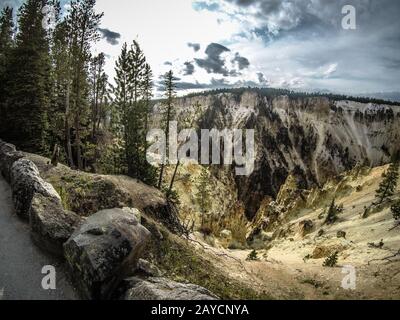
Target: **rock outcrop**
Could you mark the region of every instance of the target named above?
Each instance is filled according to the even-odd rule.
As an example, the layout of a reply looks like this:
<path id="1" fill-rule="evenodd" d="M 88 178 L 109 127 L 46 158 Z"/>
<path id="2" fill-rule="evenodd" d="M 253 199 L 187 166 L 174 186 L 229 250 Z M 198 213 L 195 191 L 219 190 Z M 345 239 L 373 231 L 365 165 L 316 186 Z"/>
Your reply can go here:
<path id="1" fill-rule="evenodd" d="M 63 254 L 63 245 L 70 237 L 78 224 L 83 219 L 75 213 L 65 210 L 59 200 L 53 197 L 47 197 L 41 194 L 37 193 L 33 196 L 30 213 L 30 225 L 32 238 L 37 245 L 43 249 L 62 258 Z"/>
<path id="2" fill-rule="evenodd" d="M 133 277 L 127 280 L 129 288 L 126 292 L 124 299 L 127 300 L 217 300 L 218 298 L 214 296 L 211 292 L 204 288 L 196 285 L 179 283 L 165 278 L 152 278 L 142 279 L 137 277 Z"/>
<path id="3" fill-rule="evenodd" d="M 32 199 L 35 193 L 41 194 L 49 198 L 61 201 L 60 197 L 51 184 L 47 183 L 41 178 L 38 170 L 34 163 L 27 159 L 22 158 L 14 162 L 11 168 L 11 182 L 12 196 L 16 213 L 21 219 L 29 220 L 29 216 Z"/>
<path id="4" fill-rule="evenodd" d="M 11 181 L 10 172 L 11 174 L 11 168 L 15 161 L 16 161 L 24 157 L 24 153 L 17 151 L 14 145 L 6 143 L 0 140 L 0 172 L 8 183 L 12 182 Z"/>
<path id="5" fill-rule="evenodd" d="M 87 218 L 78 228 L 64 245 L 65 257 L 72 271 L 78 286 L 85 297 L 89 299 L 105 299 L 109 298 L 113 291 L 121 280 L 131 275 L 136 268 L 137 263 L 150 237 L 150 232 L 138 222 L 135 216 L 120 209 L 110 209 L 101 211 Z"/>

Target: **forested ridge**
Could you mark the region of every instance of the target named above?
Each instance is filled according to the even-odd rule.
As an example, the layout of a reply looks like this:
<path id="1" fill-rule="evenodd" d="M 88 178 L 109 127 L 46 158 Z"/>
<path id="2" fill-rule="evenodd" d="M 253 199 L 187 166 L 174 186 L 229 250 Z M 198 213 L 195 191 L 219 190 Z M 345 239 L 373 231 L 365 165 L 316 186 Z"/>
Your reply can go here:
<path id="1" fill-rule="evenodd" d="M 106 58 L 104 52 L 94 56 L 92 47 L 100 39 L 99 28 L 103 15 L 95 11 L 96 0 L 76 0 L 71 2 L 67 12 L 62 13 L 60 2 L 56 0 L 26 0 L 16 13 L 11 7 L 6 7 L 1 11 L 0 29 L 0 78 L 1 82 L 0 95 L 0 137 L 25 151 L 44 155 L 66 164 L 75 169 L 108 174 L 125 174 L 154 185 L 160 180 L 155 168 L 146 162 L 146 135 L 148 127 L 153 88 L 152 71 L 138 42 L 134 41 L 130 44 L 125 43 L 115 65 L 116 75 L 113 86 L 104 69 Z M 170 100 L 175 96 L 172 71 L 166 79 L 167 96 Z M 55 13 L 55 23 L 48 24 L 44 12 L 50 11 Z"/>

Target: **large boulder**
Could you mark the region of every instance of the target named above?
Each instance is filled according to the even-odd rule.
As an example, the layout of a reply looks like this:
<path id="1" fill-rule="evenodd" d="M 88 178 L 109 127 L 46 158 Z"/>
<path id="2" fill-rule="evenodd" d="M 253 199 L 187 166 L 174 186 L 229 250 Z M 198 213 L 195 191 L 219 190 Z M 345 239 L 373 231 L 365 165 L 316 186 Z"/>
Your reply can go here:
<path id="1" fill-rule="evenodd" d="M 150 232 L 138 222 L 134 215 L 119 209 L 109 209 L 98 212 L 86 219 L 77 229 L 70 238 L 64 245 L 64 251 L 65 257 L 74 275 L 77 284 L 85 298 L 92 299 L 108 299 L 121 280 L 131 275 L 136 268 L 139 259 L 150 237 Z"/>
<path id="2" fill-rule="evenodd" d="M 7 182 L 11 183 L 11 168 L 14 163 L 15 162 L 20 159 L 24 157 L 24 153 L 17 151 L 14 145 L 6 143 L 0 140 L 0 172 L 3 176 Z"/>
<path id="3" fill-rule="evenodd" d="M 11 182 L 12 196 L 15 210 L 18 216 L 28 221 L 33 194 L 38 193 L 50 198 L 51 198 L 61 201 L 60 197 L 51 184 L 47 183 L 40 177 L 39 172 L 34 163 L 27 159 L 19 159 L 11 166 Z"/>
<path id="4" fill-rule="evenodd" d="M 33 196 L 31 207 L 30 216 L 30 225 L 32 238 L 37 245 L 43 249 L 51 253 L 61 257 L 63 256 L 63 245 L 70 237 L 76 228 L 78 223 L 83 219 L 76 214 L 72 212 L 64 210 L 60 201 L 53 197 L 47 197 L 41 194 L 37 193 Z"/>
<path id="5" fill-rule="evenodd" d="M 179 283 L 165 278 L 152 278 L 142 279 L 137 277 L 133 277 L 125 280 L 128 282 L 128 289 L 125 294 L 124 299 L 127 300 L 196 300 L 217 300 L 218 298 L 205 288 L 196 285 Z"/>

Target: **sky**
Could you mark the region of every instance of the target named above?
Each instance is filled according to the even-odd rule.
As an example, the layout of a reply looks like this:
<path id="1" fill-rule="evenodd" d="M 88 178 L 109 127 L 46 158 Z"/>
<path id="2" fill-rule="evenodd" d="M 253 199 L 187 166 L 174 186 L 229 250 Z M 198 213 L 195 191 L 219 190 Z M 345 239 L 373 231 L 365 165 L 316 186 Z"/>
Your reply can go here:
<path id="1" fill-rule="evenodd" d="M 106 73 L 113 79 L 115 61 L 124 42 L 130 43 L 135 39 L 139 42 L 155 74 L 156 97 L 160 88 L 160 76 L 171 69 L 175 72 L 180 93 L 227 87 L 251 86 L 284 88 L 302 90 L 327 90 L 346 94 L 400 91 L 400 1 L 395 0 L 169 0 L 97 0 L 96 11 L 105 13 L 100 28 L 103 38 L 95 47 L 94 52 L 105 52 L 107 59 Z M 356 11 L 356 29 L 343 29 L 341 20 L 347 15 L 342 13 L 344 5 L 353 5 Z M 0 0 L 0 4 L 11 3 L 15 5 L 22 0 Z"/>

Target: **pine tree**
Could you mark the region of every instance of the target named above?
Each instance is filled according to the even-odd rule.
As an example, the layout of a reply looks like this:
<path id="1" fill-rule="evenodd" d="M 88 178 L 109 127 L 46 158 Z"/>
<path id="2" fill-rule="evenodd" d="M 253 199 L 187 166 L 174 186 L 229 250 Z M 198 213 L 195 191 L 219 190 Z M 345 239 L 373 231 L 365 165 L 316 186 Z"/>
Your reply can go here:
<path id="1" fill-rule="evenodd" d="M 141 173 L 141 169 L 145 160 L 144 153 L 145 132 L 144 123 L 144 104 L 141 98 L 144 74 L 145 62 L 145 56 L 137 41 L 133 41 L 129 53 L 129 78 L 130 82 L 129 103 L 129 107 L 127 117 L 127 124 L 126 128 L 127 134 L 126 147 L 128 170 L 128 175 L 134 178 L 142 179 Z"/>
<path id="2" fill-rule="evenodd" d="M 142 91 L 145 108 L 145 131 L 147 134 L 149 127 L 149 121 L 151 110 L 150 111 L 151 103 L 151 99 L 153 95 L 152 91 L 153 87 L 153 81 L 152 83 L 153 74 L 150 65 L 146 62 L 144 69 L 144 76 L 142 86 Z"/>
<path id="3" fill-rule="evenodd" d="M 323 264 L 324 267 L 335 267 L 337 265 L 338 257 L 338 252 L 335 252 L 328 257 L 327 257 Z"/>
<path id="4" fill-rule="evenodd" d="M 104 71 L 105 63 L 105 56 L 103 52 L 91 59 L 90 72 L 91 98 L 91 105 L 92 109 L 91 111 L 92 133 L 92 142 L 95 143 L 96 141 L 96 134 L 99 129 L 101 121 L 104 115 L 105 106 L 103 105 L 106 103 L 108 96 L 108 77 Z"/>
<path id="5" fill-rule="evenodd" d="M 173 115 L 173 104 L 175 97 L 176 92 L 175 91 L 176 86 L 175 83 L 176 79 L 173 74 L 172 70 L 164 74 L 164 84 L 165 96 L 166 100 L 164 106 L 165 104 L 164 118 L 163 120 L 165 127 L 164 126 L 166 140 L 168 145 L 169 137 L 169 128 Z M 158 188 L 161 189 L 162 185 L 166 159 L 163 159 L 161 166 L 158 184 Z M 168 154 L 168 148 L 166 148 L 165 153 Z"/>
<path id="6" fill-rule="evenodd" d="M 400 200 L 399 200 L 394 204 L 392 205 L 391 209 L 392 215 L 393 213 L 393 218 L 396 220 L 400 220 Z"/>
<path id="7" fill-rule="evenodd" d="M 399 177 L 399 160 L 397 156 L 395 156 L 394 158 L 393 156 L 393 161 L 390 165 L 388 170 L 382 175 L 383 179 L 383 180 L 380 184 L 378 189 L 376 192 L 376 197 L 378 201 L 377 205 L 378 204 L 381 204 L 384 200 L 393 195 L 397 186 L 398 181 Z"/>
<path id="8" fill-rule="evenodd" d="M 343 211 L 343 207 L 342 205 L 338 206 L 336 205 L 335 200 L 336 199 L 333 199 L 330 206 L 328 210 L 327 216 L 325 222 L 327 224 L 332 224 L 336 222 L 338 218 L 338 214 Z"/>
<path id="9" fill-rule="evenodd" d="M 169 196 L 172 192 L 175 181 L 179 166 L 180 166 L 181 163 L 179 158 L 178 160 L 174 170 L 173 175 L 170 182 L 169 188 L 167 192 L 167 196 Z M 184 128 L 194 128 L 197 118 L 193 117 L 190 121 L 187 117 L 182 121 L 183 123 Z M 199 102 L 197 101 L 193 106 L 195 116 L 196 115 L 200 115 L 201 113 L 201 106 Z"/>
<path id="10" fill-rule="evenodd" d="M 91 55 L 90 53 L 91 45 L 99 39 L 98 27 L 104 13 L 98 14 L 95 11 L 96 0 L 76 0 L 71 2 L 70 7 L 66 21 L 68 26 L 69 56 L 69 62 L 72 69 L 70 76 L 71 80 L 71 91 L 68 95 L 67 107 L 68 111 L 66 115 L 66 119 L 72 118 L 75 137 L 74 142 L 76 162 L 78 169 L 84 169 L 82 153 L 84 146 L 83 141 L 89 133 L 89 128 L 83 128 L 82 124 L 87 123 L 90 113 L 88 98 L 89 87 L 88 80 L 88 71 Z M 69 123 L 68 121 L 65 129 L 67 133 L 71 130 Z"/>
<path id="11" fill-rule="evenodd" d="M 49 41 L 47 32 L 43 27 L 42 22 L 44 17 L 42 10 L 44 6 L 47 2 L 43 0 L 27 0 L 20 8 L 18 20 L 19 27 L 19 31 L 16 38 L 16 47 L 12 51 L 9 66 L 6 73 L 7 80 L 5 84 L 5 89 L 8 94 L 5 100 L 6 106 L 6 125 L 4 127 L 6 139 L 24 150 L 34 152 L 43 152 L 46 150 L 47 110 L 49 102 L 50 88 L 50 77 Z"/>
<path id="12" fill-rule="evenodd" d="M 14 43 L 13 37 L 14 35 L 13 9 L 9 7 L 5 7 L 0 14 L 0 83 L 2 84 L 0 87 L 0 137 L 4 136 L 3 135 L 3 131 L 7 124 L 5 120 L 6 120 L 5 100 L 6 96 L 6 91 L 4 91 L 6 79 L 6 71 L 8 67 L 11 53 Z"/>
<path id="13" fill-rule="evenodd" d="M 131 84 L 129 68 L 130 68 L 128 51 L 126 42 L 125 44 L 124 42 L 121 53 L 116 62 L 115 73 L 116 71 L 116 76 L 114 80 L 117 86 L 113 87 L 114 101 L 116 108 L 118 120 L 115 123 L 119 122 L 122 124 L 120 126 L 116 126 L 117 131 L 125 141 L 127 140 L 125 127 L 127 127 L 127 115 L 129 110 L 130 102 L 129 94 L 131 91 Z"/>
<path id="14" fill-rule="evenodd" d="M 148 163 L 146 158 L 147 144 L 146 138 L 150 113 L 150 103 L 152 92 L 152 75 L 150 66 L 146 62 L 145 56 L 138 43 L 134 41 L 130 49 L 124 43 L 121 54 L 116 64 L 116 75 L 115 79 L 116 85 L 113 89 L 117 114 L 121 121 L 121 125 L 118 129 L 120 138 L 124 140 L 125 157 L 125 161 L 127 169 L 127 174 L 148 184 L 154 185 L 156 181 L 156 169 L 152 165 Z"/>
<path id="15" fill-rule="evenodd" d="M 257 251 L 255 250 L 256 249 L 252 250 L 249 254 L 246 259 L 248 261 L 257 261 L 259 260 Z"/>
<path id="16" fill-rule="evenodd" d="M 50 103 L 48 112 L 51 116 L 48 117 L 48 145 L 52 147 L 56 145 L 62 146 L 66 146 L 65 120 L 66 110 L 67 90 L 69 87 L 68 76 L 70 73 L 69 69 L 68 56 L 67 25 L 64 21 L 60 21 L 60 15 L 61 7 L 58 1 L 54 5 L 56 14 L 55 18 L 56 25 L 51 34 L 51 63 L 52 67 L 51 78 L 52 83 Z M 68 158 L 67 152 L 64 152 L 64 148 L 60 148 L 60 157 L 64 163 Z"/>

